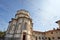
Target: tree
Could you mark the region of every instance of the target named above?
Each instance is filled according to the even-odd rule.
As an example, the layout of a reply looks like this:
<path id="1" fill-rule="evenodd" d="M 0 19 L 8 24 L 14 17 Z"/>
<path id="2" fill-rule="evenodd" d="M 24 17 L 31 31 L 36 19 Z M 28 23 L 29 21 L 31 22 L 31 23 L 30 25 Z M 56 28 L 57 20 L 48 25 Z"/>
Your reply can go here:
<path id="1" fill-rule="evenodd" d="M 5 32 L 0 31 L 0 39 L 4 39 L 5 33 Z"/>

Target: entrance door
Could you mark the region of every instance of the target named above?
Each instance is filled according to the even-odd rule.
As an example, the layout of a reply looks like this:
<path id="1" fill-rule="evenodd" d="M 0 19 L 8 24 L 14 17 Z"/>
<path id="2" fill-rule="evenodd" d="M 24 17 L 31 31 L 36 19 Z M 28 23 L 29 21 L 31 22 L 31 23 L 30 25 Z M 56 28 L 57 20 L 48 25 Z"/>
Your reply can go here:
<path id="1" fill-rule="evenodd" d="M 23 33 L 23 40 L 26 40 L 26 33 Z"/>

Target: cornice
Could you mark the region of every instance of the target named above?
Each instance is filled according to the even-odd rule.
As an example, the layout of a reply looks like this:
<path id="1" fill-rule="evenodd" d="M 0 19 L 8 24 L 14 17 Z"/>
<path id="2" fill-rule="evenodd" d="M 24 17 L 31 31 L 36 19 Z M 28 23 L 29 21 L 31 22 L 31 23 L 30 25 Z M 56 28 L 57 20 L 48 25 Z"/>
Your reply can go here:
<path id="1" fill-rule="evenodd" d="M 20 17 L 16 19 L 19 20 L 20 18 L 24 18 L 29 19 L 32 23 L 32 19 L 30 18 L 24 17 Z"/>

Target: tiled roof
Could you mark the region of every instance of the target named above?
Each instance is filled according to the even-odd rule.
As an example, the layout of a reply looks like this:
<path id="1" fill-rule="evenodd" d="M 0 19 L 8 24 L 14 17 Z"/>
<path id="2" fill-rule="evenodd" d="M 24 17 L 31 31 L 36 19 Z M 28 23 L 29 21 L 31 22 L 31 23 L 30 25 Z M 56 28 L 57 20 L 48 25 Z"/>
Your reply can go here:
<path id="1" fill-rule="evenodd" d="M 44 33 L 56 31 L 60 31 L 60 29 L 56 29 L 55 30 L 51 30 L 44 32 L 38 31 L 34 31 L 32 32 L 39 33 Z"/>

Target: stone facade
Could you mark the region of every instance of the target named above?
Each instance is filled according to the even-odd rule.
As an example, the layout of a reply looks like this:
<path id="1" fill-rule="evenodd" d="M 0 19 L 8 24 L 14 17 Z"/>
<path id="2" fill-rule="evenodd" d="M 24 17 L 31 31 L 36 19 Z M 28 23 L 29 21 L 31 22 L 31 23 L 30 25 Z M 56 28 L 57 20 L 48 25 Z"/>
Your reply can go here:
<path id="1" fill-rule="evenodd" d="M 33 23 L 31 17 L 30 19 L 30 15 L 28 11 L 21 9 L 22 10 L 18 10 L 15 16 L 15 18 L 12 18 L 11 21 L 9 21 L 8 29 L 7 29 L 5 37 L 5 40 L 60 40 L 60 21 L 55 22 L 59 24 L 59 29 L 50 30 L 45 32 L 35 31 L 33 29 Z"/>

